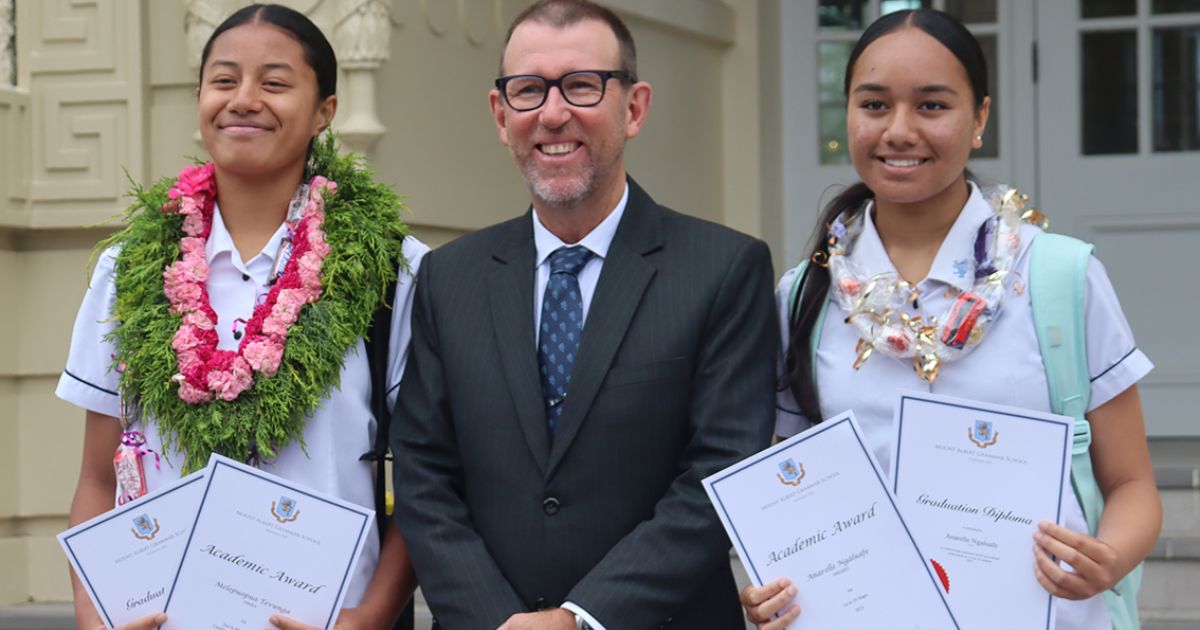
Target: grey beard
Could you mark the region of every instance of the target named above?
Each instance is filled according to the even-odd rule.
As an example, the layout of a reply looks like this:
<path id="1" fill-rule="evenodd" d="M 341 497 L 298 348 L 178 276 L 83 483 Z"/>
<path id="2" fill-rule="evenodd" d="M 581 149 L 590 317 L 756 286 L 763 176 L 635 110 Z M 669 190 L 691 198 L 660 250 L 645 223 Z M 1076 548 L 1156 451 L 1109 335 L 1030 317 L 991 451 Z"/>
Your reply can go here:
<path id="1" fill-rule="evenodd" d="M 532 157 L 520 164 L 522 173 L 533 195 L 547 205 L 555 207 L 571 207 L 587 199 L 594 191 L 597 179 L 595 166 L 590 164 L 580 173 L 579 178 L 564 188 L 553 184 L 541 178 Z"/>

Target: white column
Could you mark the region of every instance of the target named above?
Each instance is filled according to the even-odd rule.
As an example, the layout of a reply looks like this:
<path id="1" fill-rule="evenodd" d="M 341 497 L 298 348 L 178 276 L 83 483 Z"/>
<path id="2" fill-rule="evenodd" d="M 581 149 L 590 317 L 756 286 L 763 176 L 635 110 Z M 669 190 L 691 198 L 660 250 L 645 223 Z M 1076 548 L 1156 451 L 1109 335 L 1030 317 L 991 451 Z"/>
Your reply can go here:
<path id="1" fill-rule="evenodd" d="M 335 8 L 334 41 L 344 79 L 344 98 L 340 100 L 343 108 L 334 124 L 344 144 L 360 152 L 368 153 L 386 132 L 386 128 L 378 118 L 375 92 L 378 69 L 388 60 L 391 30 L 391 15 L 387 3 L 377 0 L 340 0 Z"/>
<path id="2" fill-rule="evenodd" d="M 239 8 L 240 4 L 226 0 L 183 0 L 186 11 L 184 26 L 185 35 L 188 51 L 188 62 L 191 67 L 198 70 L 204 45 L 220 23 L 227 17 Z"/>

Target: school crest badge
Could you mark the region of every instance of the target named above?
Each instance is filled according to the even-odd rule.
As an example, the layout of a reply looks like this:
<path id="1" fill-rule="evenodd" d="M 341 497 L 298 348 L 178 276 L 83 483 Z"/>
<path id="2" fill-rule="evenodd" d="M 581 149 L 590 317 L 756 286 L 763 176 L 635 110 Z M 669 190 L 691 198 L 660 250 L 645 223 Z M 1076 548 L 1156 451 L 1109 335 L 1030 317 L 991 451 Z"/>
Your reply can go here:
<path id="1" fill-rule="evenodd" d="M 271 513 L 279 523 L 288 523 L 297 520 L 299 513 L 297 502 L 293 499 L 286 496 L 281 496 L 277 502 L 272 502 Z"/>
<path id="2" fill-rule="evenodd" d="M 973 428 L 968 427 L 968 436 L 971 441 L 980 448 L 987 448 L 997 443 L 999 432 L 995 430 L 992 421 L 976 420 Z"/>
<path id="3" fill-rule="evenodd" d="M 157 519 L 149 517 L 147 514 L 142 514 L 133 519 L 134 526 L 131 530 L 134 536 L 138 539 L 148 541 L 153 540 L 160 528 Z"/>
<path id="4" fill-rule="evenodd" d="M 788 459 L 778 464 L 780 472 L 776 474 L 780 482 L 786 485 L 799 486 L 806 473 L 803 464 L 798 464 L 791 458 Z"/>

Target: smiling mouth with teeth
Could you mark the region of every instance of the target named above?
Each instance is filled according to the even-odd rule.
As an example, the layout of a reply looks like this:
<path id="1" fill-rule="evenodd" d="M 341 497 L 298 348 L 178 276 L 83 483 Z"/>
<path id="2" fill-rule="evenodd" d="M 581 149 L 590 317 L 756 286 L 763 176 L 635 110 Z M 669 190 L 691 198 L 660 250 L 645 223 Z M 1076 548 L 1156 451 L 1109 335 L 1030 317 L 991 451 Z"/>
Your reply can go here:
<path id="1" fill-rule="evenodd" d="M 576 149 L 579 146 L 578 143 L 561 143 L 557 144 L 545 144 L 539 145 L 540 150 L 547 155 L 561 155 L 569 153 Z"/>
<path id="2" fill-rule="evenodd" d="M 881 158 L 879 159 L 889 166 L 898 167 L 911 167 L 918 166 L 925 162 L 925 159 L 893 159 Z"/>

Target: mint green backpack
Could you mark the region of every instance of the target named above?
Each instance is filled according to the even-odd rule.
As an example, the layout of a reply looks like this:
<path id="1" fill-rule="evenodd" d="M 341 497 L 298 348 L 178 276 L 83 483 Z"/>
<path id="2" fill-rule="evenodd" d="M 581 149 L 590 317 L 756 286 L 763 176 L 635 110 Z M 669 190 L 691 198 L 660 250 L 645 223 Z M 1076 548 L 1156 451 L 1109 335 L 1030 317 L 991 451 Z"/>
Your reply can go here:
<path id="1" fill-rule="evenodd" d="M 1093 249 L 1092 245 L 1064 235 L 1041 233 L 1032 241 L 1030 255 L 1029 287 L 1034 321 L 1048 385 L 1052 412 L 1075 418 L 1071 468 L 1072 485 L 1091 534 L 1095 536 L 1104 506 L 1104 500 L 1094 476 L 1090 455 L 1091 433 L 1090 423 L 1084 416 L 1088 406 L 1091 385 L 1087 363 L 1084 312 L 1087 270 Z M 1137 596 L 1144 566 L 1139 564 L 1110 590 L 1103 593 L 1115 630 L 1136 630 L 1140 628 L 1137 607 Z M 814 362 L 828 305 L 826 299 L 812 331 L 810 359 Z M 807 261 L 799 266 L 789 293 L 789 312 L 794 307 Z"/>

